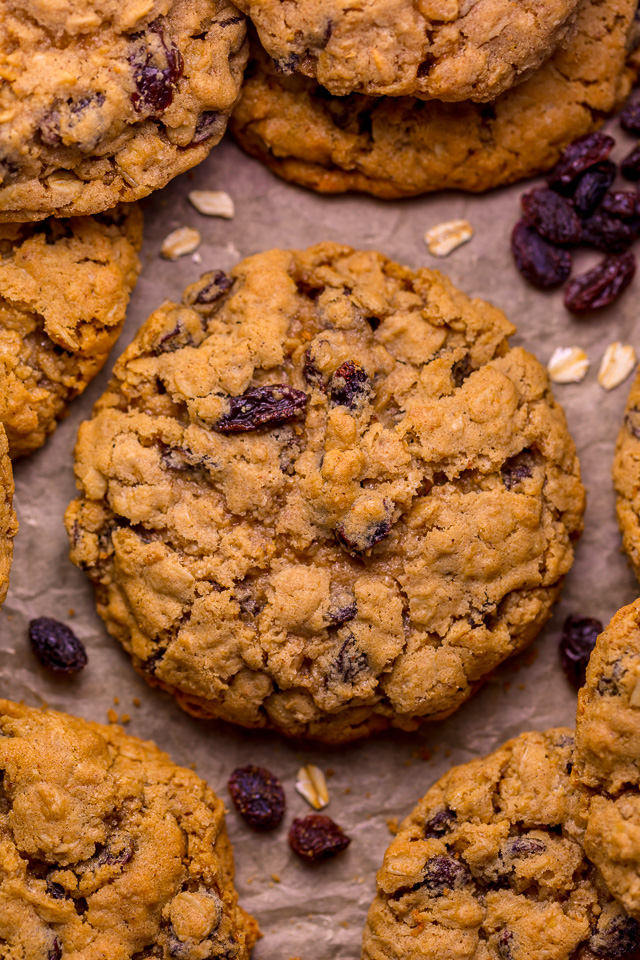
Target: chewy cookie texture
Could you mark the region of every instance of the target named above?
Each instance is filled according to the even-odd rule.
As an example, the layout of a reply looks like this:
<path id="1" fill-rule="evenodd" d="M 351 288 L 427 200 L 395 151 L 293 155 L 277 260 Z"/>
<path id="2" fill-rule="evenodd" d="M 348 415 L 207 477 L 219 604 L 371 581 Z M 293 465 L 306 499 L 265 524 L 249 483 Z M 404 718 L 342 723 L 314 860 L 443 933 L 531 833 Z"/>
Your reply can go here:
<path id="1" fill-rule="evenodd" d="M 12 468 L 8 453 L 8 445 L 5 432 L 0 424 L 0 605 L 4 602 L 8 588 L 9 576 L 13 554 L 13 540 L 18 528 L 16 515 L 12 504 L 14 492 L 14 485 Z"/>
<path id="2" fill-rule="evenodd" d="M 109 387 L 78 434 L 75 470 L 81 495 L 66 511 L 72 558 L 94 582 L 100 615 L 150 682 L 171 691 L 191 713 L 328 741 L 346 741 L 392 725 L 413 730 L 421 718 L 438 719 L 454 711 L 500 662 L 532 641 L 547 619 L 573 558 L 573 542 L 580 533 L 584 500 L 575 448 L 542 366 L 527 351 L 507 345 L 514 328 L 497 308 L 465 296 L 437 272 L 404 268 L 378 254 L 325 243 L 303 252 L 273 250 L 242 261 L 229 275 L 212 272 L 187 290 L 182 303 L 161 305 L 118 361 Z"/>
<path id="3" fill-rule="evenodd" d="M 469 100 L 488 101 L 523 79 L 546 59 L 569 32 L 579 0 L 475 0 L 471 3 L 443 0 L 377 0 L 357 4 L 343 0 L 238 0 L 238 4 L 251 18 L 258 31 L 261 42 L 282 73 L 298 72 L 314 78 L 333 95 L 343 96 L 355 92 L 377 95 L 414 95 L 448 101 Z"/>
<path id="4" fill-rule="evenodd" d="M 247 55 L 244 18 L 230 0 L 150 0 L 146 2 L 121 3 L 110 0 L 3 0 L 0 22 L 0 69 L 3 81 L 0 91 L 0 220 L 23 221 L 100 212 L 122 201 L 134 201 L 165 185 L 172 178 L 203 160 L 223 135 L 229 114 L 237 98 Z"/>
<path id="5" fill-rule="evenodd" d="M 568 143 L 599 126 L 606 115 L 622 105 L 638 73 L 636 0 L 582 0 L 570 39 L 528 79 L 488 104 L 426 102 L 409 97 L 331 96 L 322 86 L 305 76 L 281 74 L 256 42 L 240 102 L 234 113 L 230 127 L 238 143 L 282 178 L 322 192 L 364 191 L 388 199 L 450 188 L 479 192 L 551 169 Z"/>
<path id="6" fill-rule="evenodd" d="M 246 960 L 258 933 L 255 921 L 238 906 L 233 881 L 233 860 L 224 822 L 224 806 L 205 782 L 192 772 L 174 764 L 152 744 L 125 735 L 120 728 L 103 726 L 51 711 L 42 711 L 0 700 L 0 956 L 9 960 L 104 960 L 181 957 L 185 960 Z"/>
<path id="7" fill-rule="evenodd" d="M 103 365 L 123 326 L 127 304 L 139 271 L 138 253 L 142 240 L 142 216 L 136 205 L 123 205 L 95 217 L 50 220 L 41 224 L 0 224 L 0 421 L 5 425 L 12 457 L 25 455 L 42 445 L 66 410 L 68 402 L 82 392 Z"/>
<path id="8" fill-rule="evenodd" d="M 597 641 L 578 702 L 575 732 L 563 729 L 523 734 L 487 757 L 453 768 L 430 789 L 403 824 L 385 856 L 363 938 L 363 960 L 410 960 L 450 957 L 460 960 L 616 960 L 634 960 L 640 953 L 640 701 L 640 600 L 618 612 Z"/>

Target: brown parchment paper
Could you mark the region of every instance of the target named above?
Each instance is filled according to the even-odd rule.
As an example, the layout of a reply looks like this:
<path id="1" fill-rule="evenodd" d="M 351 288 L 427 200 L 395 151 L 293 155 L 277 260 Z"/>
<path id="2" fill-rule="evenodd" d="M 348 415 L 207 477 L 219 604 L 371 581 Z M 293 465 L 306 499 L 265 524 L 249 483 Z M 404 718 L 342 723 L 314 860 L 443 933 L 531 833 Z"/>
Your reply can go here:
<path id="1" fill-rule="evenodd" d="M 574 319 L 563 309 L 561 293 L 544 294 L 527 286 L 513 267 L 508 238 L 518 214 L 521 185 L 480 197 L 452 194 L 388 203 L 361 196 L 321 197 L 283 183 L 239 151 L 231 141 L 223 141 L 206 162 L 143 203 L 146 223 L 142 274 L 131 303 L 125 329 L 107 365 L 43 449 L 15 466 L 16 506 L 20 523 L 8 597 L 0 616 L 0 695 L 38 705 L 42 703 L 106 723 L 108 709 L 131 715 L 128 732 L 154 740 L 180 764 L 193 764 L 228 803 L 226 780 L 236 765 L 258 763 L 277 773 L 285 786 L 288 807 L 283 825 L 272 835 L 256 835 L 231 811 L 227 819 L 236 854 L 237 882 L 242 904 L 258 918 L 264 935 L 254 952 L 255 960 L 356 960 L 365 916 L 375 888 L 375 874 L 390 839 L 387 819 L 405 816 L 447 766 L 484 754 L 522 730 L 574 723 L 575 697 L 558 664 L 557 643 L 562 622 L 569 612 L 607 619 L 640 592 L 620 547 L 610 470 L 615 440 L 631 380 L 608 394 L 597 383 L 598 366 L 606 345 L 616 339 L 640 347 L 639 279 L 615 306 L 590 319 Z M 189 718 L 163 693 L 149 688 L 134 672 L 119 645 L 107 635 L 95 611 L 89 581 L 70 563 L 62 513 L 75 493 L 72 454 L 77 429 L 104 388 L 113 362 L 151 310 L 210 268 L 227 269 L 243 257 L 271 247 L 302 247 L 327 238 L 365 249 L 375 248 L 410 266 L 426 265 L 444 270 L 467 293 L 490 299 L 519 327 L 516 339 L 546 363 L 555 347 L 578 345 L 586 350 L 593 364 L 583 384 L 555 387 L 578 447 L 588 496 L 585 532 L 555 615 L 530 651 L 502 667 L 468 705 L 444 723 L 425 725 L 416 735 L 392 733 L 340 749 L 295 744 L 277 736 Z M 327 771 L 331 800 L 327 811 L 352 837 L 351 847 L 334 861 L 305 866 L 290 851 L 285 838 L 291 818 L 312 812 L 294 788 L 297 768 L 310 761 Z M 28 648 L 27 625 L 30 618 L 45 615 L 69 622 L 88 647 L 89 665 L 77 679 L 56 679 L 40 668 Z M 472 241 L 441 261 L 429 256 L 422 237 L 429 226 L 460 216 L 470 220 L 476 232 Z M 189 189 L 226 189 L 236 201 L 236 217 L 230 221 L 200 216 L 186 200 Z M 159 258 L 160 243 L 170 230 L 183 225 L 195 226 L 203 237 L 197 256 L 170 263 Z M 632 145 L 613 122 L 618 158 Z M 596 257 L 580 254 L 582 266 Z"/>

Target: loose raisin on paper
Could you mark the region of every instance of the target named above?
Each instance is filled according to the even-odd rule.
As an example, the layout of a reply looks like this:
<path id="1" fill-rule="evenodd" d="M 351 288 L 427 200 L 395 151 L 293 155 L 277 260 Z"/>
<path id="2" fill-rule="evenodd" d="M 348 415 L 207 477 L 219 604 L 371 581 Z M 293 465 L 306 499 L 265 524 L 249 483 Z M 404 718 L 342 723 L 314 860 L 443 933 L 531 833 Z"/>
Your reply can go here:
<path id="1" fill-rule="evenodd" d="M 570 683 L 578 690 L 584 685 L 586 678 L 586 671 L 590 655 L 595 646 L 596 640 L 603 629 L 602 623 L 597 619 L 573 615 L 569 615 L 564 623 L 559 648 L 560 657 L 563 669 Z"/>
<path id="2" fill-rule="evenodd" d="M 631 134 L 640 135 L 640 99 L 629 99 L 622 110 L 620 116 L 620 122 L 622 129 Z"/>
<path id="3" fill-rule="evenodd" d="M 512 251 L 517 268 L 527 281 L 541 289 L 549 289 L 562 285 L 571 273 L 572 259 L 569 250 L 556 248 L 544 239 L 524 221 L 519 221 L 514 228 L 511 240 Z"/>
<path id="4" fill-rule="evenodd" d="M 576 313 L 603 308 L 613 303 L 629 284 L 634 276 L 636 268 L 636 259 L 632 252 L 611 255 L 589 270 L 571 280 L 567 287 L 564 300 L 566 308 Z"/>
<path id="5" fill-rule="evenodd" d="M 571 186 L 580 175 L 592 167 L 608 159 L 615 142 L 611 136 L 597 132 L 582 136 L 571 143 L 565 150 L 548 179 L 550 185 L 561 189 Z"/>
<path id="6" fill-rule="evenodd" d="M 235 807 L 249 825 L 255 829 L 264 830 L 273 829 L 279 825 L 283 817 L 285 809 L 285 798 L 284 791 L 277 777 L 265 768 L 250 765 L 234 770 L 228 782 L 228 789 Z"/>
<path id="7" fill-rule="evenodd" d="M 605 195 L 602 201 L 601 210 L 623 221 L 634 221 L 640 214 L 640 196 L 636 191 L 628 190 L 610 191 Z"/>
<path id="8" fill-rule="evenodd" d="M 252 389 L 237 397 L 231 397 L 229 401 L 229 410 L 212 426 L 216 431 L 226 433 L 253 431 L 265 426 L 278 425 L 304 414 L 308 398 L 304 392 L 293 388 L 286 384 L 275 384 Z"/>
<path id="9" fill-rule="evenodd" d="M 588 217 L 595 211 L 615 179 L 617 168 L 610 160 L 599 164 L 587 171 L 582 175 L 574 192 L 573 201 L 576 211 L 583 217 Z"/>
<path id="10" fill-rule="evenodd" d="M 583 222 L 583 243 L 596 249 L 609 253 L 620 253 L 628 249 L 634 241 L 636 235 L 634 229 L 628 224 L 604 211 L 598 211 Z"/>
<path id="11" fill-rule="evenodd" d="M 42 665 L 54 671 L 71 674 L 81 671 L 86 665 L 88 661 L 86 652 L 82 643 L 70 628 L 61 622 L 50 618 L 43 617 L 32 620 L 29 625 L 29 636 L 33 650 Z"/>
<path id="12" fill-rule="evenodd" d="M 620 167 L 622 175 L 627 179 L 634 181 L 640 180 L 640 145 L 637 145 L 623 160 Z"/>
<path id="13" fill-rule="evenodd" d="M 333 820 L 327 816 L 319 814 L 311 814 L 303 818 L 294 820 L 289 831 L 288 840 L 293 851 L 303 859 L 312 862 L 332 857 L 344 850 L 350 844 L 351 840 Z"/>
<path id="14" fill-rule="evenodd" d="M 521 196 L 521 204 L 525 219 L 543 237 L 553 243 L 560 244 L 573 244 L 578 242 L 581 234 L 581 222 L 571 201 L 546 187 L 539 187 Z"/>

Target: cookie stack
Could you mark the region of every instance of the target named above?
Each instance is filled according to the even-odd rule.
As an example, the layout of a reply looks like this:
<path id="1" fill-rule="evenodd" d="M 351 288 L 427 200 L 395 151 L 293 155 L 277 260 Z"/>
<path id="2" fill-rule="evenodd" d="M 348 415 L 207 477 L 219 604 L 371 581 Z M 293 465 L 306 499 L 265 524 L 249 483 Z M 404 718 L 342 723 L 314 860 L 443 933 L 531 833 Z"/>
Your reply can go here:
<path id="1" fill-rule="evenodd" d="M 255 26 L 251 60 L 240 103 L 230 125 L 238 144 L 286 180 L 323 192 L 363 191 L 384 198 L 404 197 L 449 188 L 478 192 L 550 169 L 568 143 L 598 126 L 627 96 L 638 70 L 636 0 L 556 0 L 552 2 L 493 0 L 464 4 L 451 0 L 372 0 L 360 6 L 333 0 L 329 3 L 242 0 Z"/>

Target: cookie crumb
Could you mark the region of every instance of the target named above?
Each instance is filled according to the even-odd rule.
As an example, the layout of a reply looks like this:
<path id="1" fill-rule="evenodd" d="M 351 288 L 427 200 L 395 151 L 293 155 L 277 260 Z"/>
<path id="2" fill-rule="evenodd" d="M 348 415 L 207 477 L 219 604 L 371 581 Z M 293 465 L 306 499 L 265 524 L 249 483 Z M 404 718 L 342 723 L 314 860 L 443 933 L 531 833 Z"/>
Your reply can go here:
<path id="1" fill-rule="evenodd" d="M 176 260 L 195 251 L 200 244 L 201 240 L 201 234 L 196 230 L 189 227 L 180 227 L 168 234 L 162 244 L 161 251 L 161 256 L 166 259 L 171 260 Z"/>
<path id="2" fill-rule="evenodd" d="M 120 722 L 122 725 L 126 725 L 130 722 L 131 718 L 129 714 L 123 713 L 120 718 Z"/>
<path id="3" fill-rule="evenodd" d="M 119 697 L 114 697 L 113 702 L 115 706 L 119 705 L 120 701 Z"/>
<path id="4" fill-rule="evenodd" d="M 118 722 L 118 717 L 116 711 L 111 707 L 107 712 L 107 716 L 109 723 L 114 724 Z"/>
<path id="5" fill-rule="evenodd" d="M 138 697 L 134 697 L 132 701 L 134 706 L 134 707 L 139 708 L 141 705 L 141 701 Z"/>
<path id="6" fill-rule="evenodd" d="M 206 216 L 215 216 L 227 219 L 232 219 L 235 214 L 235 206 L 232 198 L 226 191 L 194 190 L 189 192 L 188 197 L 189 201 L 198 212 Z"/>
<path id="7" fill-rule="evenodd" d="M 434 256 L 445 257 L 459 247 L 472 239 L 474 232 L 473 228 L 469 221 L 464 219 L 457 219 L 438 224 L 428 230 L 425 234 L 424 240 L 430 253 Z"/>
<path id="8" fill-rule="evenodd" d="M 281 879 L 279 875 L 275 873 L 271 873 L 271 877 L 274 883 L 280 883 Z"/>
<path id="9" fill-rule="evenodd" d="M 69 608 L 68 611 L 68 616 L 71 617 L 75 616 L 75 612 L 74 608 Z"/>
<path id="10" fill-rule="evenodd" d="M 397 834 L 399 827 L 399 820 L 397 816 L 386 818 L 386 824 L 388 829 L 391 834 L 395 836 Z"/>

